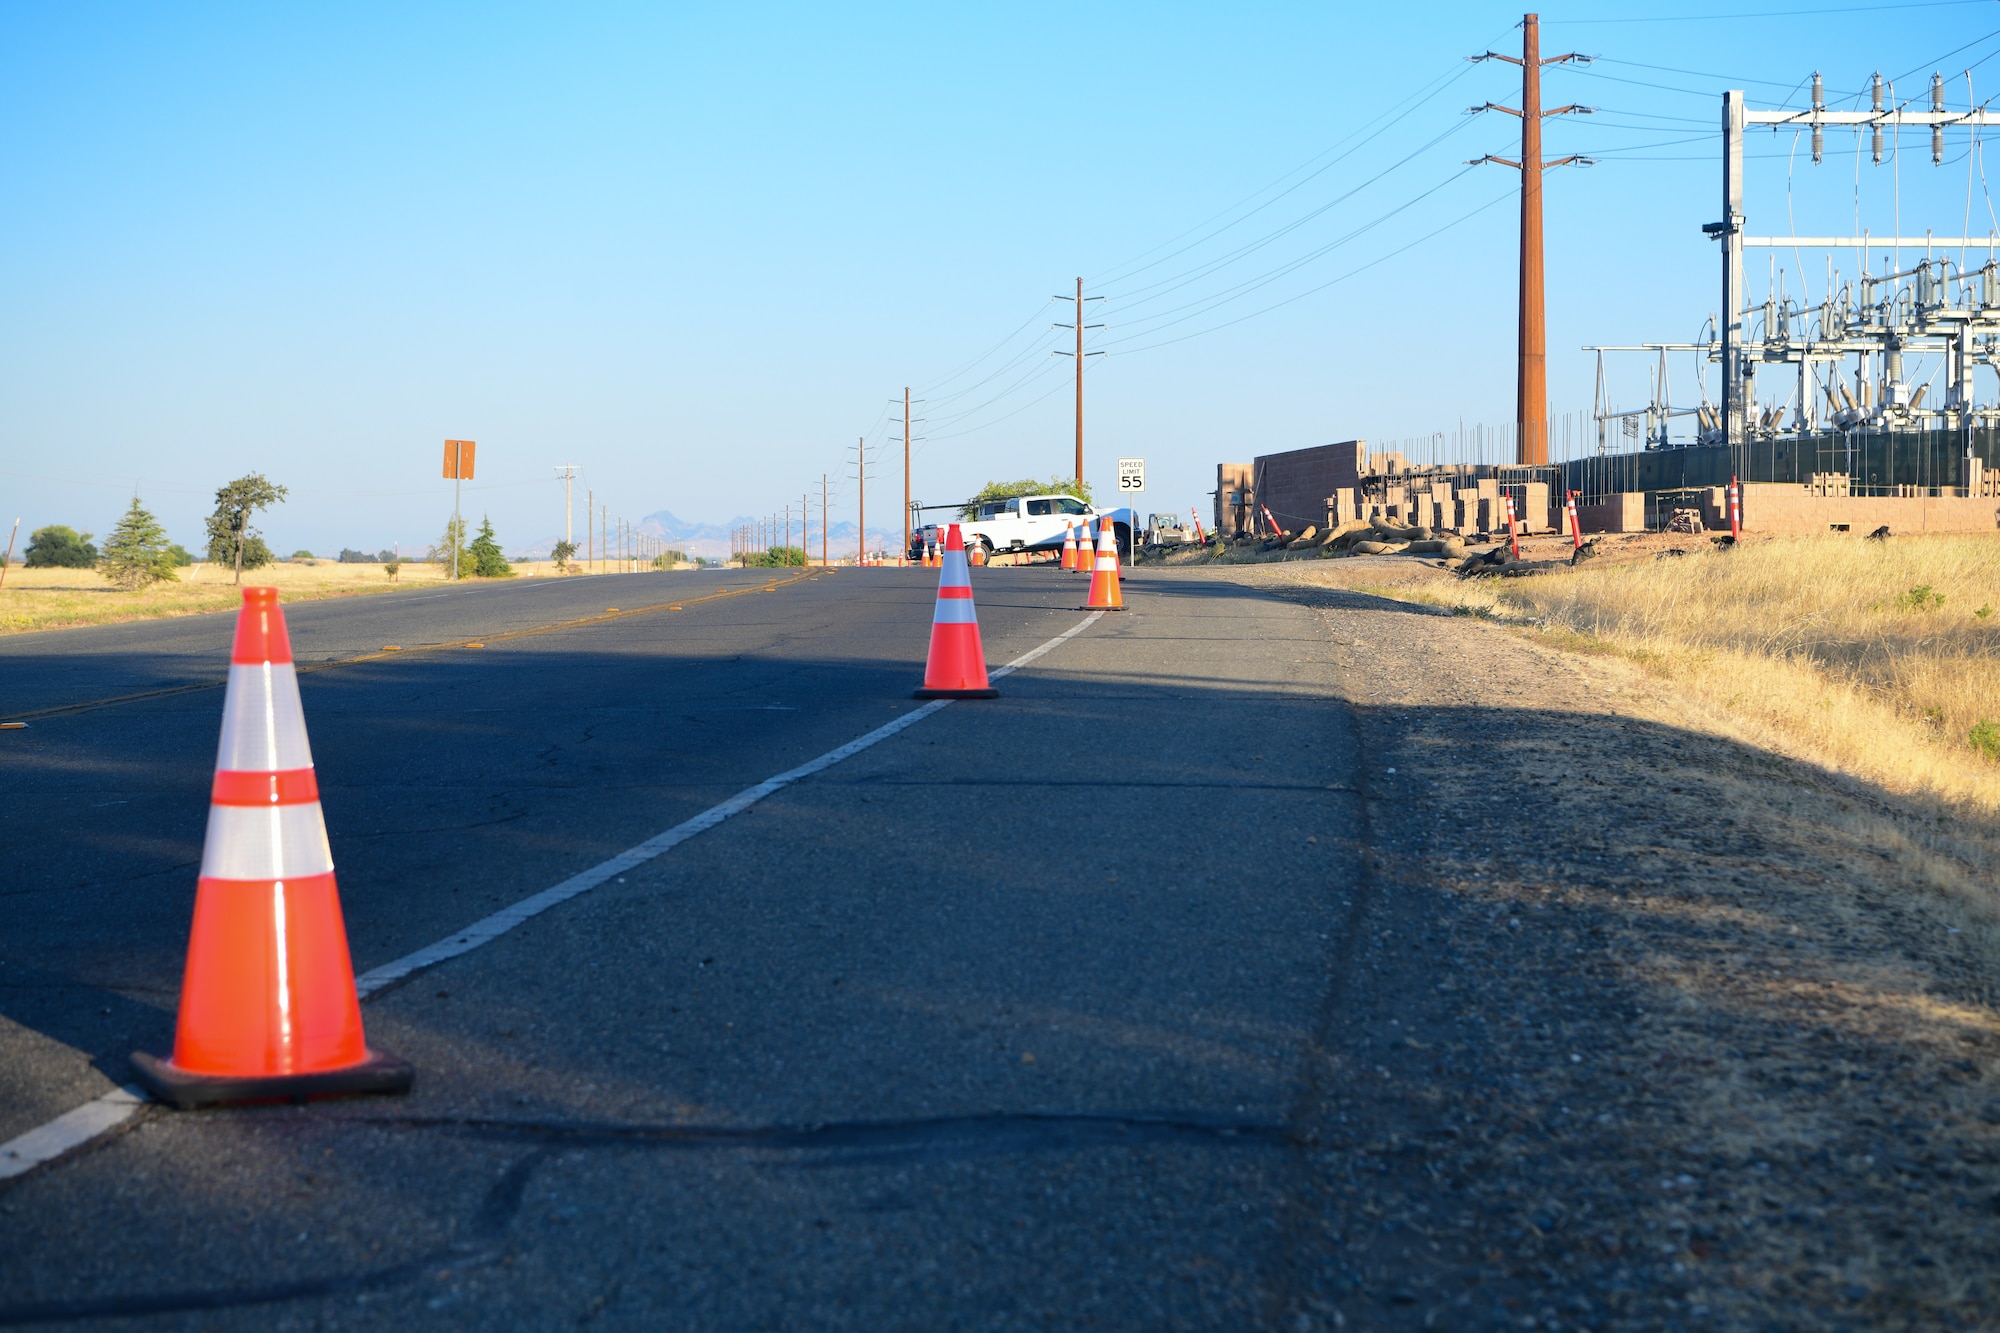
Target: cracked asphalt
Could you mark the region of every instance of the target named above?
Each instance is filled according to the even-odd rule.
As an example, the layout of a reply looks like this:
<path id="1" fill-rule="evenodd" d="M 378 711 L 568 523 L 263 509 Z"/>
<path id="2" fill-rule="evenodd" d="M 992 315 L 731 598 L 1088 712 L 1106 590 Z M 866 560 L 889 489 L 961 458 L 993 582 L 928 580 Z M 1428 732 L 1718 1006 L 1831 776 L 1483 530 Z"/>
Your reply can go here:
<path id="1" fill-rule="evenodd" d="M 126 1328 L 1273 1328 L 1982 1328 L 2000 1203 L 2000 1033 L 1979 961 L 1952 952 L 1936 904 L 1886 880 L 1850 891 L 1813 856 L 1856 860 L 1855 791 L 1692 728 L 1488 627 L 1363 595 L 1288 586 L 1257 573 L 1138 569 L 1113 614 L 1003 681 L 1001 700 L 953 705 L 471 953 L 417 974 L 364 1006 L 371 1042 L 416 1064 L 410 1097 L 182 1113 L 152 1107 L 90 1147 L 0 1186 L 0 1324 Z M 357 967 L 377 966 L 522 898 L 914 708 L 935 583 L 914 570 L 819 573 L 774 587 L 756 575 L 646 575 L 292 609 L 305 702 Z M 0 893 L 0 1139 L 122 1082 L 133 1047 L 166 1050 L 205 811 L 226 617 L 0 640 L 0 700 L 35 723 L 0 740 L 9 875 Z M 1078 624 L 1081 579 L 1032 568 L 974 573 L 989 662 L 1005 662 Z M 1859 1034 L 1899 1053 L 1896 1090 L 1827 1073 L 1827 1042 Z M 1674 770 L 1676 801 L 1641 800 L 1621 761 Z"/>
<path id="2" fill-rule="evenodd" d="M 1109 617 L 1004 682 L 1002 700 L 954 706 L 478 951 L 420 974 L 365 1007 L 371 1042 L 417 1065 L 413 1096 L 186 1114 L 149 1109 L 127 1130 L 0 1189 L 0 1320 L 249 1328 L 377 1323 L 538 1327 L 584 1319 L 634 1326 L 1014 1327 L 1031 1324 L 1244 1325 L 1269 1315 L 1274 1206 L 1299 1159 L 1285 1120 L 1353 898 L 1343 841 L 1355 826 L 1351 719 L 1312 669 L 1311 618 L 1262 595 L 1222 587 Z M 719 589 L 718 576 L 659 575 L 477 590 L 456 599 L 322 603 L 288 612 L 302 662 L 405 645 L 405 654 L 305 674 L 302 689 L 357 968 L 386 962 L 914 708 L 936 576 L 918 570 L 816 575 L 768 592 L 423 655 L 412 647 Z M 124 1079 L 128 1050 L 168 1048 L 221 692 L 208 688 L 42 717 L 8 740 L 6 834 L 15 861 L 0 908 L 0 1135 L 16 1133 Z M 227 650 L 226 617 L 0 643 L 0 683 L 11 715 L 188 682 Z M 1030 569 L 981 575 L 978 613 L 997 665 L 1078 624 L 1081 579 Z"/>

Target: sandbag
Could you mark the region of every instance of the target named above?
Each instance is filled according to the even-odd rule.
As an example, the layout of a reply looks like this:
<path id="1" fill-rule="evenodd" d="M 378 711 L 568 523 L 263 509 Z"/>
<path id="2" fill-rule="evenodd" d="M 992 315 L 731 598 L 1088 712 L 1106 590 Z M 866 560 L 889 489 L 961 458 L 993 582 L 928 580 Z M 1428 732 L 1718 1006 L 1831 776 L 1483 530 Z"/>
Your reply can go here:
<path id="1" fill-rule="evenodd" d="M 1319 541 L 1322 548 L 1329 547 L 1355 534 L 1370 531 L 1370 525 L 1364 521 L 1348 520 L 1323 534 Z"/>
<path id="2" fill-rule="evenodd" d="M 1393 543 L 1369 540 L 1356 541 L 1351 548 L 1356 554 L 1367 555 L 1389 554 L 1403 551 L 1408 544 L 1403 542 Z"/>

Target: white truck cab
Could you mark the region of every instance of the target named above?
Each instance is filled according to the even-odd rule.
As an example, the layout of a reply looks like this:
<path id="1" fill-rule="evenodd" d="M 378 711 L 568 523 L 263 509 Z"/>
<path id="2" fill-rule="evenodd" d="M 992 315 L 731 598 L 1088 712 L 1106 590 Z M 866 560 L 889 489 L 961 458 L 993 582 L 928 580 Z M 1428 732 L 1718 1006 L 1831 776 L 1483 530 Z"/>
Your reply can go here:
<path id="1" fill-rule="evenodd" d="M 1074 496 L 1055 494 L 1017 497 L 983 503 L 973 519 L 960 521 L 967 546 L 977 540 L 991 553 L 1061 549 L 1066 527 L 1074 527 L 1080 535 L 1086 523 L 1093 533 L 1106 515 Z M 1129 520 L 1120 520 L 1115 512 L 1112 516 L 1122 549 L 1129 544 Z"/>

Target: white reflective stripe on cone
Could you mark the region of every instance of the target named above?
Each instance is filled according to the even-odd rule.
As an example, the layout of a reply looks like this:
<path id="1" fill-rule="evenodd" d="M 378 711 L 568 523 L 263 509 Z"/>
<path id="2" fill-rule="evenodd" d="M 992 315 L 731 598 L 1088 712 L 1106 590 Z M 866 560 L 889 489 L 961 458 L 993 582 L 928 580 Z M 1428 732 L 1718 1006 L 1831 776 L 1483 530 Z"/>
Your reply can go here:
<path id="1" fill-rule="evenodd" d="M 312 763 L 294 666 L 289 663 L 234 664 L 230 666 L 216 768 L 243 771 L 283 771 L 312 767 Z"/>
<path id="2" fill-rule="evenodd" d="M 945 551 L 944 556 L 941 586 L 969 586 L 969 576 L 967 558 L 964 551 Z"/>
<path id="3" fill-rule="evenodd" d="M 976 624 L 976 616 L 972 600 L 964 598 L 941 598 L 937 601 L 933 624 Z"/>
<path id="4" fill-rule="evenodd" d="M 241 880 L 273 880 L 331 873 L 333 866 L 319 801 L 295 805 L 264 807 L 211 806 L 200 873 L 202 877 Z"/>

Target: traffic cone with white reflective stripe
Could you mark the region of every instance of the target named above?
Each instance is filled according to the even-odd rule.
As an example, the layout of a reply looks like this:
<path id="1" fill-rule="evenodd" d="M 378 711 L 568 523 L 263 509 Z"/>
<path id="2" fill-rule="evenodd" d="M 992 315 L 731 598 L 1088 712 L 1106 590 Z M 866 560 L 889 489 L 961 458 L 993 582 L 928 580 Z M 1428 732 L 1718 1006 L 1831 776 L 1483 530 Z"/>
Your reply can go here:
<path id="1" fill-rule="evenodd" d="M 1122 595 L 1116 533 L 1109 518 L 1105 518 L 1097 538 L 1089 596 L 1083 610 L 1125 610 Z"/>
<path id="2" fill-rule="evenodd" d="M 409 1064 L 367 1048 L 290 647 L 276 588 L 245 588 L 232 652 L 217 765 L 171 1060 L 134 1053 L 139 1082 L 159 1097 L 184 1108 L 214 1103 L 409 1090 L 414 1076 Z"/>
<path id="3" fill-rule="evenodd" d="M 1074 524 L 1066 521 L 1061 568 L 1065 571 L 1074 571 L 1079 568 L 1078 549 Z"/>
<path id="4" fill-rule="evenodd" d="M 941 560 L 942 570 L 937 596 L 924 684 L 914 695 L 918 698 L 992 698 L 998 695 L 988 678 L 967 569 L 967 560 L 960 526 L 954 522 L 949 528 Z"/>

